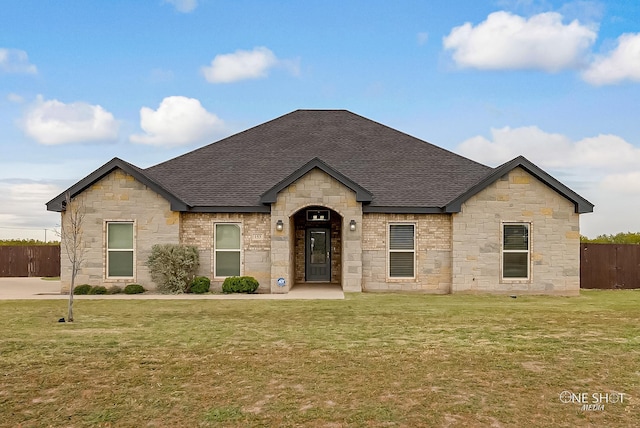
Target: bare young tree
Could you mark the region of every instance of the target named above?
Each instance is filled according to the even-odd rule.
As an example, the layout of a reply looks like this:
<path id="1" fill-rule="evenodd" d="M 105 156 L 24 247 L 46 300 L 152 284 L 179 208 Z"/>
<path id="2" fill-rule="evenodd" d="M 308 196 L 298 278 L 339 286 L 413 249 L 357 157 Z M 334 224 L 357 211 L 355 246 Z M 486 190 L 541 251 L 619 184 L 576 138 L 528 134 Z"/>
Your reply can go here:
<path id="1" fill-rule="evenodd" d="M 61 240 L 68 258 L 71 264 L 71 280 L 69 293 L 67 322 L 74 322 L 73 309 L 73 300 L 76 277 L 84 261 L 85 249 L 82 238 L 83 232 L 82 227 L 85 213 L 84 206 L 80 200 L 77 200 L 72 204 L 70 193 L 68 191 L 63 202 L 63 216 L 61 224 Z"/>

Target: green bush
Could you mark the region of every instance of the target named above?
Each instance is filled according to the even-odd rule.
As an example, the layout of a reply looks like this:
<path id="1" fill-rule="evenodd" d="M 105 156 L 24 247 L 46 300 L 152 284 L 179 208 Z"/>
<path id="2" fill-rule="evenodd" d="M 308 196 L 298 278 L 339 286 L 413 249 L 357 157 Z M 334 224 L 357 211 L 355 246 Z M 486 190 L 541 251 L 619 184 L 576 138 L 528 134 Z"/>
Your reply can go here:
<path id="1" fill-rule="evenodd" d="M 74 290 L 73 294 L 76 295 L 88 295 L 92 287 L 88 284 L 83 284 L 75 287 Z"/>
<path id="2" fill-rule="evenodd" d="M 107 294 L 107 290 L 106 287 L 102 286 L 95 286 L 91 288 L 88 294 L 95 295 L 102 295 Z"/>
<path id="3" fill-rule="evenodd" d="M 158 290 L 163 293 L 186 293 L 191 282 L 195 278 L 197 270 L 199 266 L 199 254 L 196 246 L 190 246 L 171 244 L 157 244 L 152 247 L 147 263 L 152 280 L 156 283 Z"/>
<path id="4" fill-rule="evenodd" d="M 586 243 L 604 243 L 627 244 L 640 244 L 640 232 L 630 232 L 622 233 L 622 232 L 615 235 L 609 235 L 605 234 L 599 235 L 595 238 L 591 239 L 585 236 L 580 237 L 581 242 Z"/>
<path id="5" fill-rule="evenodd" d="M 125 294 L 140 294 L 145 292 L 145 290 L 141 285 L 137 284 L 129 284 L 125 286 L 124 291 Z"/>
<path id="6" fill-rule="evenodd" d="M 118 294 L 122 293 L 122 288 L 116 285 L 112 286 L 108 289 L 108 294 Z"/>
<path id="7" fill-rule="evenodd" d="M 254 293 L 257 289 L 259 285 L 258 281 L 254 278 L 249 276 L 243 276 L 239 277 L 229 277 L 225 279 L 223 283 L 222 288 L 223 293 Z"/>
<path id="8" fill-rule="evenodd" d="M 209 292 L 210 288 L 210 278 L 202 276 L 199 276 L 194 278 L 189 287 L 189 292 L 197 294 L 203 294 Z"/>

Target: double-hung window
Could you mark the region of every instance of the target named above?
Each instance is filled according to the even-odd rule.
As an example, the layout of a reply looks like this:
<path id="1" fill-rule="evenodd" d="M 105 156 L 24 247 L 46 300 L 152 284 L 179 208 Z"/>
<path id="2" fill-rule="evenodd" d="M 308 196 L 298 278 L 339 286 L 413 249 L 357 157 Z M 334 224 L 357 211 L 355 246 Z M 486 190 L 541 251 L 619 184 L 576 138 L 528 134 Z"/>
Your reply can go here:
<path id="1" fill-rule="evenodd" d="M 118 222 L 106 222 L 107 244 L 107 253 L 106 257 L 107 265 L 107 278 L 116 278 L 120 277 L 127 278 L 134 278 L 134 222 L 116 221 Z"/>
<path id="2" fill-rule="evenodd" d="M 241 273 L 241 225 L 236 223 L 215 223 L 214 240 L 214 270 L 215 268 L 214 277 L 220 277 L 239 276 Z"/>
<path id="3" fill-rule="evenodd" d="M 529 234 L 530 228 L 530 224 L 526 223 L 503 223 L 503 230 L 502 261 L 502 277 L 505 279 L 529 279 L 530 263 L 530 238 Z"/>
<path id="4" fill-rule="evenodd" d="M 388 273 L 390 278 L 411 278 L 415 277 L 415 224 L 401 224 L 389 224 L 389 271 Z"/>

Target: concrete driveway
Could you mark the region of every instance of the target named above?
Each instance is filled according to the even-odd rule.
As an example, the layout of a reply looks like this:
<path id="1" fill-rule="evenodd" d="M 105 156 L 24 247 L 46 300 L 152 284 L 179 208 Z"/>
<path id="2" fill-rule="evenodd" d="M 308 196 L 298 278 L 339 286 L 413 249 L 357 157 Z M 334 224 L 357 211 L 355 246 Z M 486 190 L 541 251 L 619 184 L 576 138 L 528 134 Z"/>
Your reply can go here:
<path id="1" fill-rule="evenodd" d="M 288 294 L 216 294 L 196 295 L 192 294 L 172 295 L 149 293 L 134 295 L 119 294 L 115 295 L 84 295 L 74 296 L 74 299 L 153 299 L 165 300 L 175 299 L 188 300 L 219 299 L 229 300 L 234 299 L 286 300 L 297 299 L 318 299 L 322 300 L 329 299 L 344 299 L 344 294 L 340 286 L 332 284 L 306 284 L 295 286 Z M 30 277 L 32 278 L 0 278 L 0 300 L 49 299 L 68 299 L 68 295 L 60 294 L 61 281 L 53 281 Z"/>
<path id="2" fill-rule="evenodd" d="M 38 277 L 33 277 L 25 278 L 22 277 L 18 278 L 0 278 L 0 299 L 4 300 L 23 299 L 36 299 L 63 298 L 66 296 L 60 294 L 61 282 L 57 281 L 44 280 Z"/>

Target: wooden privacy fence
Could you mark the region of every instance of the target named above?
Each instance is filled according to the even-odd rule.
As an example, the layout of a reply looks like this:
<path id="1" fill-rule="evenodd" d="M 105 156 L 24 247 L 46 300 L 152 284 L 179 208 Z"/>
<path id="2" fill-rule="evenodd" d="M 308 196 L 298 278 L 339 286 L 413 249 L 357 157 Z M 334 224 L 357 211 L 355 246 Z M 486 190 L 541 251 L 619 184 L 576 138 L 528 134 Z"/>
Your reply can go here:
<path id="1" fill-rule="evenodd" d="M 60 246 L 51 245 L 47 246 L 0 246 L 0 277 L 51 277 L 60 276 Z"/>
<path id="2" fill-rule="evenodd" d="M 581 288 L 590 289 L 627 289 L 640 288 L 640 245 L 628 244 L 605 244 L 581 243 L 581 266 L 580 270 Z"/>

